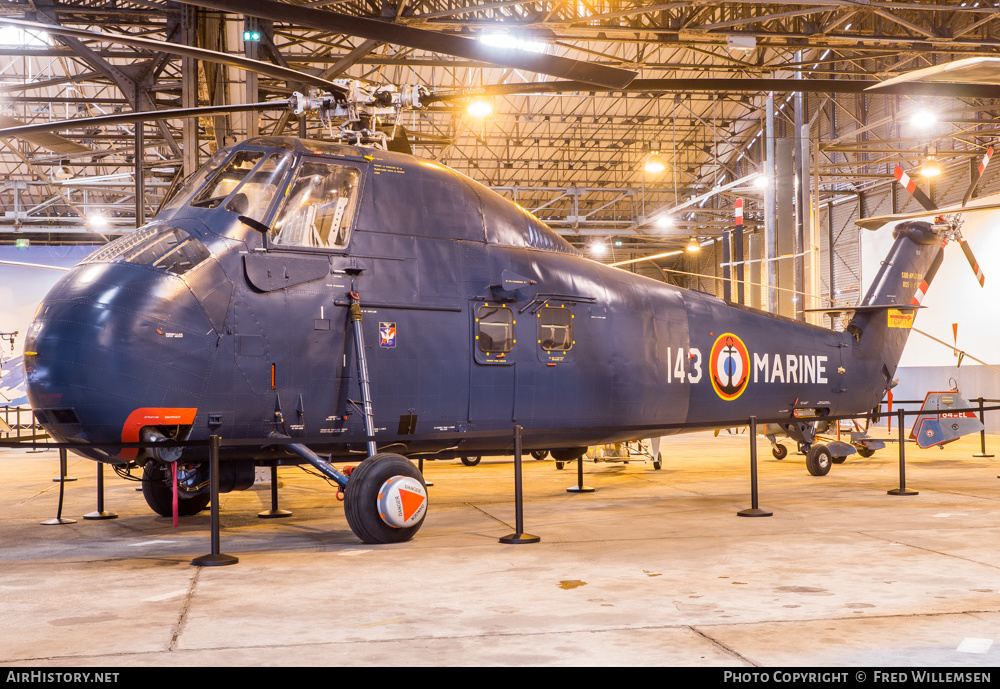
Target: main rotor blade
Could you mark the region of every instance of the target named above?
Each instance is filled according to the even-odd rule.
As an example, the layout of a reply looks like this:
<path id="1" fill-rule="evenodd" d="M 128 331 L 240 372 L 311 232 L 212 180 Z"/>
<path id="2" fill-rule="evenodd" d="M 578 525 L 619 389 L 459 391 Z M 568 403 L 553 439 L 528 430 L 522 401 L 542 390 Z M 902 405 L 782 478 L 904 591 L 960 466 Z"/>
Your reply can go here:
<path id="1" fill-rule="evenodd" d="M 19 137 L 32 144 L 60 154 L 91 153 L 93 149 L 52 133 L 37 133 Z M 23 122 L 14 118 L 0 115 L 0 127 L 4 130 L 28 125 Z"/>
<path id="2" fill-rule="evenodd" d="M 969 202 L 980 179 L 994 152 L 994 147 L 991 145 L 987 150 L 963 198 L 962 205 L 963 207 Z"/>
<path id="3" fill-rule="evenodd" d="M 910 178 L 903 170 L 901 166 L 897 164 L 894 169 L 894 176 L 901 186 L 928 211 L 935 212 L 938 210 L 936 205 L 916 185 L 915 181 Z"/>
<path id="4" fill-rule="evenodd" d="M 936 211 L 920 211 L 903 214 L 877 216 L 856 220 L 855 224 L 863 229 L 876 230 L 888 223 L 954 213 L 966 214 L 981 211 L 991 211 L 1000 210 L 1000 203 L 993 203 L 980 206 L 962 208 L 956 205 L 940 209 Z"/>
<path id="5" fill-rule="evenodd" d="M 885 81 L 870 88 L 875 89 L 906 83 L 912 85 L 912 82 L 937 83 L 986 84 L 995 85 L 1000 83 L 1000 58 L 994 57 L 971 57 L 913 71 Z"/>
<path id="6" fill-rule="evenodd" d="M 743 78 L 708 78 L 704 79 L 635 79 L 625 87 L 599 87 L 580 81 L 533 82 L 518 84 L 501 84 L 453 93 L 438 93 L 420 99 L 425 104 L 441 101 L 459 100 L 479 95 L 488 96 L 550 94 L 572 92 L 600 92 L 617 91 L 629 93 L 713 92 L 722 93 L 737 92 L 758 93 L 777 92 L 784 93 L 863 94 L 876 82 L 863 80 L 833 79 L 765 79 Z M 1000 86 L 941 83 L 913 83 L 886 87 L 874 95 L 936 96 L 943 97 L 1000 98 Z"/>
<path id="7" fill-rule="evenodd" d="M 5 18 L 0 18 L 0 24 L 7 24 L 27 29 L 72 37 L 97 40 L 142 48 L 158 52 L 173 54 L 235 67 L 295 83 L 305 83 L 331 92 L 346 95 L 347 91 L 344 87 L 327 80 L 296 70 L 240 56 L 167 42 L 125 35 L 115 35 L 55 25 Z"/>
<path id="8" fill-rule="evenodd" d="M 963 239 L 960 242 L 961 248 L 974 272 L 977 280 L 981 286 L 984 286 L 984 275 L 980 266 L 975 258 L 967 241 Z"/>
<path id="9" fill-rule="evenodd" d="M 239 14 L 245 14 L 278 22 L 285 22 L 304 27 L 356 36 L 367 39 L 455 56 L 477 61 L 574 80 L 587 84 L 620 89 L 628 84 L 637 76 L 634 71 L 556 56 L 520 50 L 490 47 L 474 39 L 372 19 L 269 0 L 184 0 L 187 4 Z"/>
<path id="10" fill-rule="evenodd" d="M 287 108 L 292 103 L 288 99 L 248 104 L 225 105 L 163 110 L 146 111 L 85 118 L 80 118 L 0 129 L 0 137 L 23 137 L 42 132 L 51 132 L 74 128 L 124 124 L 156 120 L 163 120 L 224 114 L 240 112 Z"/>

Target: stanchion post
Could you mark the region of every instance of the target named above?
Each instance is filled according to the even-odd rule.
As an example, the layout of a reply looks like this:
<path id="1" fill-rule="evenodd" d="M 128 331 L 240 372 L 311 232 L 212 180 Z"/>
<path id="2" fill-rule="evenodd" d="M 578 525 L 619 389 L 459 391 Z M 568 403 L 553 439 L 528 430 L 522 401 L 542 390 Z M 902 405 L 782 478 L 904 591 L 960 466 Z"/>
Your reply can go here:
<path id="1" fill-rule="evenodd" d="M 65 481 L 59 480 L 59 493 L 57 509 L 57 514 L 55 518 L 41 522 L 42 525 L 59 525 L 76 523 L 76 520 L 62 517 L 62 513 L 64 498 Z M 60 467 L 60 476 L 65 478 L 67 471 L 67 451 L 64 447 L 59 449 Z"/>
<path id="2" fill-rule="evenodd" d="M 751 494 L 752 508 L 737 512 L 738 516 L 751 517 L 762 517 L 773 516 L 772 512 L 760 509 L 758 505 L 757 472 L 757 450 L 756 446 L 757 432 L 757 417 L 752 415 L 749 419 L 750 451 L 751 487 Z"/>
<path id="3" fill-rule="evenodd" d="M 99 461 L 97 463 L 97 511 L 86 514 L 82 517 L 87 520 L 103 520 L 114 519 L 119 516 L 115 513 L 104 510 L 104 463 Z"/>
<path id="4" fill-rule="evenodd" d="M 418 461 L 418 469 L 424 481 L 425 486 L 429 487 L 435 485 L 424 476 L 424 458 L 419 456 Z"/>
<path id="5" fill-rule="evenodd" d="M 239 561 L 237 557 L 220 553 L 219 492 L 219 450 L 221 446 L 221 437 L 213 434 L 209 439 L 211 514 L 211 553 L 194 559 L 191 564 L 195 566 L 221 566 L 234 564 Z"/>
<path id="6" fill-rule="evenodd" d="M 270 471 L 271 487 L 270 491 L 271 495 L 271 509 L 266 511 L 259 512 L 257 516 L 260 518 L 281 518 L 289 516 L 293 513 L 289 510 L 279 509 L 278 502 L 278 488 L 277 465 L 277 461 L 271 462 Z"/>
<path id="7" fill-rule="evenodd" d="M 899 465 L 899 488 L 888 490 L 886 494 L 893 495 L 919 495 L 918 491 L 910 491 L 906 489 L 905 480 L 905 436 L 904 432 L 905 414 L 905 410 L 901 408 L 897 410 L 898 421 Z"/>
<path id="8" fill-rule="evenodd" d="M 972 455 L 973 457 L 984 458 L 994 457 L 994 455 L 986 453 L 985 437 L 984 402 L 984 398 L 981 396 L 975 401 L 978 401 L 979 409 L 979 419 L 984 428 L 980 431 L 981 451 Z"/>
<path id="9" fill-rule="evenodd" d="M 578 482 L 576 486 L 571 486 L 566 489 L 567 492 L 576 493 L 588 493 L 593 492 L 597 489 L 585 486 L 583 482 L 583 454 L 577 459 L 577 474 Z"/>
<path id="10" fill-rule="evenodd" d="M 523 503 L 521 469 L 521 432 L 523 428 L 519 425 L 514 425 L 514 455 L 515 477 L 515 533 L 498 539 L 500 543 L 511 544 L 536 543 L 540 541 L 540 537 L 524 533 L 523 526 Z"/>

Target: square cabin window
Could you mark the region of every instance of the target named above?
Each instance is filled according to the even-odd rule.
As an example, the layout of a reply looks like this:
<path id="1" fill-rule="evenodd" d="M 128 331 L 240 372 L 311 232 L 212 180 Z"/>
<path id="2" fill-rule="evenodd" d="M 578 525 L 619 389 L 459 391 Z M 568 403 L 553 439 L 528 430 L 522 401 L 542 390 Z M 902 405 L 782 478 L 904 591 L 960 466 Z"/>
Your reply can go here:
<path id="1" fill-rule="evenodd" d="M 510 352 L 514 346 L 513 328 L 514 322 L 513 313 L 508 307 L 488 305 L 479 306 L 476 320 L 477 324 L 476 337 L 478 347 L 481 352 L 489 354 L 497 354 Z"/>
<path id="2" fill-rule="evenodd" d="M 555 308 L 551 307 L 543 307 L 538 314 L 539 334 L 539 343 L 542 349 L 548 352 L 565 352 L 570 350 L 574 343 L 573 337 L 572 316 L 570 310 L 564 307 Z"/>

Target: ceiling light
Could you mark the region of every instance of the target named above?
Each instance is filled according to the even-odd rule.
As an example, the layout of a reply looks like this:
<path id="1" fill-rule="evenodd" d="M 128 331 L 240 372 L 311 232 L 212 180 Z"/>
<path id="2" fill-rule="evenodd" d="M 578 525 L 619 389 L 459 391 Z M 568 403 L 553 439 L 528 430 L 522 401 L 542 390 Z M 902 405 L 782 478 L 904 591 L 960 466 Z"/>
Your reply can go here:
<path id="1" fill-rule="evenodd" d="M 541 41 L 525 39 L 508 34 L 484 34 L 477 37 L 480 42 L 491 47 L 507 50 L 513 49 L 522 50 L 539 53 L 545 52 L 546 48 L 546 44 Z"/>
<path id="2" fill-rule="evenodd" d="M 103 216 L 95 214 L 87 218 L 86 223 L 91 229 L 100 230 L 106 228 L 108 225 L 108 220 Z"/>
<path id="3" fill-rule="evenodd" d="M 657 227 L 661 229 L 665 229 L 669 228 L 673 226 L 673 220 L 670 216 L 666 215 L 662 215 L 656 219 L 655 223 Z"/>
<path id="4" fill-rule="evenodd" d="M 692 253 L 700 251 L 700 245 L 695 237 L 692 237 L 685 248 L 686 251 Z"/>
<path id="5" fill-rule="evenodd" d="M 934 177 L 938 176 L 942 173 L 942 169 L 940 165 L 932 155 L 926 159 L 920 170 L 920 174 L 925 177 Z"/>
<path id="6" fill-rule="evenodd" d="M 590 244 L 590 248 L 591 252 L 594 256 L 600 257 L 605 255 L 607 251 L 607 246 L 604 242 L 596 241 Z"/>
<path id="7" fill-rule="evenodd" d="M 768 181 L 766 175 L 760 173 L 754 181 L 754 186 L 759 189 L 766 189 L 768 185 Z"/>
<path id="8" fill-rule="evenodd" d="M 911 124 L 921 128 L 927 128 L 935 124 L 938 120 L 936 113 L 929 109 L 921 109 L 913 114 L 910 119 Z"/>
<path id="9" fill-rule="evenodd" d="M 666 168 L 666 164 L 661 156 L 660 157 L 659 151 L 652 150 L 645 160 L 644 169 L 647 173 L 654 174 L 662 173 Z"/>
<path id="10" fill-rule="evenodd" d="M 469 103 L 466 110 L 467 114 L 471 117 L 478 119 L 482 119 L 488 117 L 492 112 L 492 106 L 490 102 L 486 100 L 481 100 L 477 99 Z"/>

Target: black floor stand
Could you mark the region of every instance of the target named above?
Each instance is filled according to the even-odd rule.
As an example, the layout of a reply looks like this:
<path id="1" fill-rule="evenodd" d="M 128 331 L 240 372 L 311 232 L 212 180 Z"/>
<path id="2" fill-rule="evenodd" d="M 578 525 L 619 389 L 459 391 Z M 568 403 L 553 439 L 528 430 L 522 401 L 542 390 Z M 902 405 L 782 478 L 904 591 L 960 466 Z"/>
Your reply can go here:
<path id="1" fill-rule="evenodd" d="M 279 509 L 278 504 L 278 487 L 277 464 L 273 463 L 270 468 L 271 488 L 271 509 L 266 511 L 259 512 L 257 516 L 260 518 L 281 518 L 289 516 L 293 513 L 288 510 Z"/>
<path id="2" fill-rule="evenodd" d="M 578 484 L 567 488 L 566 491 L 573 493 L 585 493 L 594 492 L 596 488 L 584 486 L 583 479 L 583 456 L 581 455 L 578 459 Z"/>
<path id="3" fill-rule="evenodd" d="M 237 557 L 220 553 L 219 492 L 219 450 L 221 443 L 221 437 L 212 434 L 209 445 L 210 463 L 211 524 L 211 553 L 196 558 L 190 563 L 195 566 L 222 566 L 235 564 L 239 561 Z"/>
<path id="4" fill-rule="evenodd" d="M 86 514 L 82 517 L 87 520 L 105 520 L 114 519 L 118 517 L 117 513 L 105 511 L 104 506 L 104 462 L 97 462 L 97 511 Z"/>
<path id="5" fill-rule="evenodd" d="M 424 465 L 424 460 L 421 456 L 418 460 L 418 469 L 422 476 L 424 481 L 425 486 L 429 487 L 434 485 L 433 482 L 429 481 L 424 474 L 424 470 L 423 463 Z"/>
<path id="6" fill-rule="evenodd" d="M 737 512 L 738 516 L 749 517 L 766 517 L 773 516 L 773 513 L 759 508 L 758 504 L 757 469 L 757 450 L 756 446 L 757 432 L 756 428 L 757 424 L 756 417 L 752 416 L 749 421 L 750 425 L 749 433 L 750 437 L 751 492 L 752 507 Z"/>
<path id="7" fill-rule="evenodd" d="M 984 426 L 983 430 L 980 432 L 981 448 L 981 452 L 973 454 L 973 457 L 982 458 L 990 458 L 995 456 L 986 452 L 985 437 L 985 430 L 984 413 L 983 409 L 984 405 L 984 398 L 978 398 L 979 408 L 979 420 Z"/>
<path id="8" fill-rule="evenodd" d="M 59 448 L 60 468 L 60 479 L 52 479 L 59 482 L 59 493 L 57 510 L 57 514 L 55 518 L 41 522 L 42 525 L 59 525 L 76 523 L 76 520 L 62 517 L 62 512 L 64 500 L 64 494 L 65 482 L 77 479 L 66 476 L 67 468 L 67 453 L 66 449 Z"/>
<path id="9" fill-rule="evenodd" d="M 540 542 L 540 537 L 523 533 L 523 510 L 521 464 L 521 426 L 514 426 L 514 433 L 515 486 L 516 532 L 499 539 L 499 543 L 510 544 L 535 543 Z"/>
<path id="10" fill-rule="evenodd" d="M 918 495 L 920 492 L 907 490 L 905 483 L 905 447 L 904 424 L 904 410 L 900 408 L 897 412 L 898 418 L 898 433 L 899 455 L 899 487 L 894 489 L 888 490 L 886 494 L 899 496 L 914 495 Z"/>

